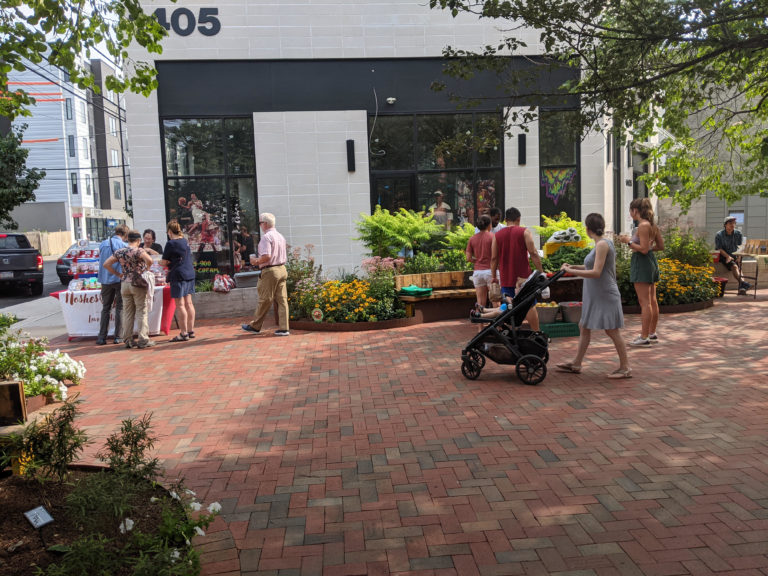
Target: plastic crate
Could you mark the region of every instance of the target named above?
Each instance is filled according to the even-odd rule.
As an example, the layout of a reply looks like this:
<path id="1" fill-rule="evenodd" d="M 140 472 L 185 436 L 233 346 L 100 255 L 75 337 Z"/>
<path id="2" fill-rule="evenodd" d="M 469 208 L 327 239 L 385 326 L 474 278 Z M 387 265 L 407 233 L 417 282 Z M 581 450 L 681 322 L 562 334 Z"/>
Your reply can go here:
<path id="1" fill-rule="evenodd" d="M 551 338 L 580 336 L 579 324 L 567 322 L 556 322 L 558 323 L 542 324 L 540 326 L 540 330 L 546 334 Z"/>

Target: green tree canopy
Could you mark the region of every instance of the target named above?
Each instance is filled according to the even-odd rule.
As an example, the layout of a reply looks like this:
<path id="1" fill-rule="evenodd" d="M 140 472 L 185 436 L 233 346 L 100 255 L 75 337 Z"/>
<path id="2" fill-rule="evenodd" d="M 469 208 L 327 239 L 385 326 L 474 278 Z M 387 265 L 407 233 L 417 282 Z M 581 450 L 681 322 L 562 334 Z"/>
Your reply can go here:
<path id="1" fill-rule="evenodd" d="M 103 45 L 114 62 L 123 67 L 124 77 L 108 76 L 105 81 L 107 88 L 116 92 L 131 91 L 147 95 L 157 87 L 156 71 L 152 63 L 129 60 L 127 48 L 133 42 L 153 53 L 161 53 L 160 41 L 167 32 L 151 14 L 145 14 L 138 0 L 36 0 L 25 2 L 14 0 L 3 0 L 0 11 L 0 114 L 12 119 L 25 112 L 25 108 L 34 101 L 24 90 L 8 89 L 8 76 L 12 70 L 23 71 L 28 63 L 39 64 L 43 60 L 70 73 L 71 80 L 82 88 L 94 87 L 94 78 L 88 66 L 79 59 L 83 56 L 89 58 Z"/>
<path id="2" fill-rule="evenodd" d="M 0 136 L 0 229 L 15 229 L 19 226 L 11 217 L 11 213 L 16 206 L 35 199 L 35 191 L 39 186 L 39 182 L 45 175 L 44 171 L 26 168 L 26 161 L 29 151 L 21 145 L 25 125 L 12 129 L 6 136 Z"/>
<path id="3" fill-rule="evenodd" d="M 507 20 L 505 40 L 478 53 L 446 48 L 445 55 L 458 57 L 447 66 L 449 74 L 465 79 L 478 69 L 496 68 L 501 73 L 498 56 L 531 52 L 521 39 L 521 27 L 537 30 L 545 58 L 555 65 L 577 67 L 579 78 L 562 86 L 562 92 L 579 96 L 582 107 L 579 121 L 583 134 L 613 126 L 621 137 L 645 144 L 654 133 L 660 135 L 660 144 L 650 147 L 651 158 L 659 161 L 660 168 L 654 177 L 653 191 L 660 196 L 671 196 L 683 208 L 711 189 L 728 202 L 748 194 L 768 195 L 768 4 L 763 0 L 721 0 L 689 1 L 647 0 L 640 2 L 587 0 L 430 0 L 430 7 L 451 10 L 454 16 L 464 11 L 480 17 Z M 520 95 L 526 88 L 524 81 L 513 73 L 506 78 L 511 94 Z M 530 110 L 508 116 L 510 124 L 523 124 L 533 119 Z"/>

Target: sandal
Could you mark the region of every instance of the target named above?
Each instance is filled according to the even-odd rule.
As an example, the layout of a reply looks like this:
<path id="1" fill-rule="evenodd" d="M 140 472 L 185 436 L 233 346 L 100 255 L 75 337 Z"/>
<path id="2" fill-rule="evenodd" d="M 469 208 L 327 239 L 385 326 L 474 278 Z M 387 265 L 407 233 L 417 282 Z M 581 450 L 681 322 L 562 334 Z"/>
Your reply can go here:
<path id="1" fill-rule="evenodd" d="M 556 368 L 558 371 L 576 374 L 581 374 L 581 367 L 575 367 L 572 363 L 568 362 L 569 363 L 556 364 Z"/>
<path id="2" fill-rule="evenodd" d="M 631 369 L 624 370 L 620 369 L 617 369 L 607 375 L 607 378 L 612 379 L 623 379 L 632 378 L 632 373 Z"/>
<path id="3" fill-rule="evenodd" d="M 181 342 L 188 341 L 189 339 L 189 335 L 187 334 L 180 333 L 180 334 L 171 339 L 170 342 Z"/>
<path id="4" fill-rule="evenodd" d="M 191 339 L 195 338 L 195 332 L 193 331 L 191 331 L 187 333 L 188 338 Z"/>
<path id="5" fill-rule="evenodd" d="M 475 308 L 470 311 L 470 318 L 474 319 L 476 318 L 480 318 L 482 313 Z"/>

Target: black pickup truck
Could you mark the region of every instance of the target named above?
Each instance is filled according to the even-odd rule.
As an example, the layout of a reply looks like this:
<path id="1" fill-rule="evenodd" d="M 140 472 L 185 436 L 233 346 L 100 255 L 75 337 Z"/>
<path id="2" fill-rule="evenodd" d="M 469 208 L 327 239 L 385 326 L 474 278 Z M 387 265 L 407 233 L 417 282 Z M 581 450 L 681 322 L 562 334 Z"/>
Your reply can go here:
<path id="1" fill-rule="evenodd" d="M 0 233 L 0 288 L 11 286 L 28 288 L 33 295 L 39 295 L 43 293 L 43 259 L 39 251 L 31 246 L 30 242 L 24 234 L 10 233 Z"/>

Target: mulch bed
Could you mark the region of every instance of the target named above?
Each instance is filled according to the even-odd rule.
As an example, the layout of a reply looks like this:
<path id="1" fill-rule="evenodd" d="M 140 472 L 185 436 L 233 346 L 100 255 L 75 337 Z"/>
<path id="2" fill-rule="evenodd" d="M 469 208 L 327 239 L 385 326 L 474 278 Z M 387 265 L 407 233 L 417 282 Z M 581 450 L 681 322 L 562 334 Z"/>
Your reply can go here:
<path id="1" fill-rule="evenodd" d="M 0 574 L 11 574 L 15 576 L 33 576 L 39 568 L 43 568 L 60 559 L 62 554 L 47 551 L 51 545 L 68 545 L 84 535 L 73 519 L 66 511 L 65 500 L 76 482 L 90 474 L 97 473 L 98 469 L 73 471 L 64 485 L 52 480 L 41 483 L 3 472 L 0 481 Z M 134 530 L 140 530 L 145 533 L 153 533 L 160 522 L 161 511 L 159 506 L 149 506 L 145 504 L 134 508 L 130 518 L 135 522 Z M 55 521 L 36 531 L 22 513 L 43 505 Z M 147 483 L 147 491 L 139 497 L 146 504 L 151 496 L 159 497 L 168 493 L 161 487 Z M 109 538 L 123 539 L 119 529 L 119 523 L 115 522 L 113 527 L 109 527 L 102 533 Z"/>

